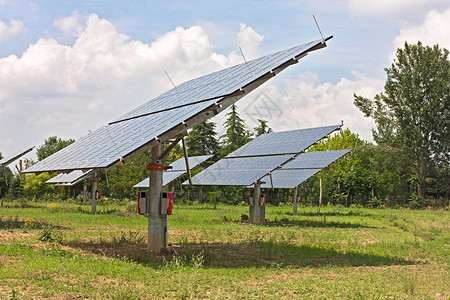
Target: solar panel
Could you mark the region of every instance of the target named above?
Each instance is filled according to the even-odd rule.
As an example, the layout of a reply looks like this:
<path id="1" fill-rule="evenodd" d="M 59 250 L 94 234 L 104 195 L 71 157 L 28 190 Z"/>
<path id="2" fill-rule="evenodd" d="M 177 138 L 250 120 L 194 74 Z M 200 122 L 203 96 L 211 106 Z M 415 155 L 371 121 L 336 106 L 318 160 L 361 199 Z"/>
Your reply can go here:
<path id="1" fill-rule="evenodd" d="M 176 179 L 186 174 L 186 170 L 185 157 L 180 158 L 171 164 L 172 168 L 170 170 L 163 172 L 163 185 L 167 185 Z M 190 169 L 192 169 L 204 162 L 214 155 L 204 155 L 202 156 L 195 156 L 189 157 L 189 165 Z M 146 178 L 134 186 L 136 188 L 149 188 L 149 178 Z"/>
<path id="2" fill-rule="evenodd" d="M 229 95 L 252 82 L 263 75 L 295 57 L 296 59 L 310 49 L 322 44 L 322 40 L 317 40 L 269 55 L 209 74 L 186 82 L 168 91 L 122 116 L 115 121 L 123 120 L 142 115 L 158 112 L 207 100 L 222 97 Z M 331 39 L 329 36 L 326 40 Z"/>
<path id="3" fill-rule="evenodd" d="M 302 153 L 294 159 L 284 164 L 281 168 L 276 170 L 271 173 L 272 176 L 273 188 L 283 188 L 292 189 L 299 185 L 332 163 L 351 151 L 351 149 L 342 150 L 324 151 Z M 266 176 L 261 180 L 267 183 L 261 185 L 262 188 L 272 188 L 270 181 L 270 177 Z"/>
<path id="4" fill-rule="evenodd" d="M 196 175 L 192 179 L 192 185 L 212 185 L 235 186 L 247 186 L 255 182 L 293 157 L 292 155 L 279 155 L 277 156 L 253 157 L 233 158 L 223 159 L 217 162 Z M 182 184 L 188 184 L 187 181 Z"/>
<path id="5" fill-rule="evenodd" d="M 128 159 L 148 149 L 157 144 L 172 138 L 189 128 L 211 117 L 216 113 L 220 112 L 285 68 L 292 64 L 309 52 L 326 46 L 320 39 L 309 43 L 282 51 L 189 81 L 153 99 L 119 118 L 114 122 L 102 127 L 56 153 L 25 170 L 24 173 L 33 173 L 49 171 L 65 171 L 81 169 L 89 169 L 108 168 L 124 159 Z"/>
<path id="6" fill-rule="evenodd" d="M 52 178 L 46 181 L 46 183 L 51 184 L 66 185 L 70 186 L 75 184 L 79 182 L 79 181 L 83 179 L 90 174 L 91 170 L 84 172 L 80 170 L 75 170 L 67 174 L 63 173 L 59 174 Z"/>
<path id="7" fill-rule="evenodd" d="M 34 146 L 32 147 L 27 149 L 23 151 L 19 151 L 13 154 L 6 156 L 0 160 L 0 167 L 6 166 L 8 165 L 22 156 L 30 152 L 34 147 Z"/>
<path id="8" fill-rule="evenodd" d="M 267 155 L 294 154 L 298 154 L 311 146 L 331 133 L 339 129 L 343 125 L 332 125 L 334 126 L 329 126 L 296 130 L 280 132 L 275 132 L 261 135 L 245 145 L 228 155 L 227 158 L 236 157 L 262 156 Z"/>
<path id="9" fill-rule="evenodd" d="M 113 164 L 123 157 L 146 144 L 150 141 L 161 135 L 169 128 L 175 127 L 188 118 L 193 112 L 198 113 L 210 104 L 206 103 L 201 103 L 188 107 L 184 107 L 151 115 L 141 118 L 104 126 L 66 147 L 42 161 L 25 170 L 25 173 L 66 170 L 105 168 Z"/>
<path id="10" fill-rule="evenodd" d="M 298 169 L 286 170 L 280 169 L 272 172 L 271 174 L 272 176 L 273 188 L 289 189 L 295 188 L 297 186 L 308 179 L 313 176 L 317 173 L 321 171 L 321 169 Z M 261 188 L 272 188 L 272 185 L 270 180 L 270 176 L 266 175 L 261 181 L 266 183 L 261 184 Z"/>
<path id="11" fill-rule="evenodd" d="M 190 169 L 192 169 L 212 157 L 214 155 L 204 155 L 200 156 L 190 156 L 189 159 L 189 165 Z M 183 156 L 169 165 L 173 168 L 167 172 L 179 171 L 183 171 L 186 172 L 186 166 L 185 159 Z"/>
<path id="12" fill-rule="evenodd" d="M 351 151 L 351 149 L 347 149 L 345 150 L 322 151 L 314 152 L 309 152 L 303 153 L 298 156 L 293 160 L 284 165 L 283 165 L 282 169 L 302 169 L 315 168 L 322 169 L 326 167 L 340 158 Z"/>

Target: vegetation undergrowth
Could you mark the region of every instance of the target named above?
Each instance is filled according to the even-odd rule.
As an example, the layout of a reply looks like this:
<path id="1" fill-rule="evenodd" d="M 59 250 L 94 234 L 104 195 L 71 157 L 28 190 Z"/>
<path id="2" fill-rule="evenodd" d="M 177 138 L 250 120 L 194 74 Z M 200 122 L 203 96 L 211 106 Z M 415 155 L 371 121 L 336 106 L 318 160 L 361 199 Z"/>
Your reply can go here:
<path id="1" fill-rule="evenodd" d="M 448 287 L 450 224 L 448 210 L 408 210 L 324 207 L 300 207 L 297 215 L 292 215 L 292 206 L 267 206 L 266 211 L 267 224 L 261 226 L 251 225 L 242 217 L 248 214 L 248 206 L 214 205 L 175 205 L 173 216 L 169 216 L 169 241 L 172 247 L 170 253 L 162 255 L 149 252 L 147 242 L 147 219 L 136 214 L 126 206 L 99 206 L 98 211 L 107 213 L 89 214 L 88 208 L 74 204 L 49 202 L 23 208 L 8 202 L 0 211 L 0 298 L 26 299 L 35 297 L 72 298 L 78 297 L 124 299 L 161 298 L 189 299 L 194 298 L 324 298 L 337 299 L 346 298 L 447 299 L 450 295 Z"/>

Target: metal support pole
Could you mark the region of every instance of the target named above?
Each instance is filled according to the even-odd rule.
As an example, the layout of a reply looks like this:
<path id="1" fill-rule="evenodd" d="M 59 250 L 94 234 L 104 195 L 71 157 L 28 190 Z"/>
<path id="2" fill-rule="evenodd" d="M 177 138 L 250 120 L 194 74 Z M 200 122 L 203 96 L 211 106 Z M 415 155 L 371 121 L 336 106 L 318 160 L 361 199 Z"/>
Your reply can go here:
<path id="1" fill-rule="evenodd" d="M 182 138 L 182 143 L 184 152 L 186 167 L 187 172 L 188 176 L 189 184 L 192 185 L 191 170 L 190 172 L 189 159 L 187 149 L 187 148 L 184 136 Z"/>
<path id="2" fill-rule="evenodd" d="M 87 196 L 86 194 L 87 188 L 87 184 L 85 181 L 83 184 L 83 206 L 86 205 Z"/>
<path id="3" fill-rule="evenodd" d="M 293 205 L 293 215 L 297 215 L 297 210 L 298 194 L 298 189 L 296 186 L 293 191 L 293 201 L 292 199 Z"/>
<path id="4" fill-rule="evenodd" d="M 260 203 L 261 187 L 260 183 L 256 182 L 254 184 L 254 193 L 253 197 L 254 201 L 254 206 L 250 206 L 250 209 L 253 209 L 253 215 L 252 213 L 253 219 L 252 221 L 251 219 L 251 223 L 256 224 L 261 224 L 261 208 Z"/>
<path id="5" fill-rule="evenodd" d="M 320 178 L 319 181 L 320 188 L 319 195 L 319 207 L 323 206 L 322 205 L 322 178 Z"/>
<path id="6" fill-rule="evenodd" d="M 199 186 L 198 189 L 198 201 L 199 203 L 203 203 L 203 186 Z"/>
<path id="7" fill-rule="evenodd" d="M 91 200 L 92 198 L 91 207 L 91 213 L 95 214 L 96 213 L 97 195 L 98 184 L 98 180 L 95 179 L 95 175 L 93 181 L 92 179 L 91 194 Z"/>
<path id="8" fill-rule="evenodd" d="M 152 169 L 150 172 L 150 184 L 148 192 L 149 194 L 149 208 L 148 231 L 149 249 L 156 253 L 160 253 L 163 248 L 166 248 L 168 244 L 168 220 L 167 215 L 161 215 L 162 175 L 162 169 Z M 152 165 L 160 164 L 161 152 L 161 143 L 152 148 Z"/>

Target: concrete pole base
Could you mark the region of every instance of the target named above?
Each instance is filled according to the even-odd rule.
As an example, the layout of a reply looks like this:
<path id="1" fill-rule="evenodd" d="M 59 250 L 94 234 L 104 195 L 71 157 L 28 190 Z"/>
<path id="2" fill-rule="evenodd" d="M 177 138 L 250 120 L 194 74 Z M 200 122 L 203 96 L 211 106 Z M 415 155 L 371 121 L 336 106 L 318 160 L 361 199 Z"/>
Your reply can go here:
<path id="1" fill-rule="evenodd" d="M 162 178 L 162 170 L 156 169 L 150 171 L 149 201 L 148 205 L 149 209 L 148 230 L 149 250 L 155 253 L 162 253 L 168 246 L 168 219 L 167 215 L 161 213 Z M 161 152 L 161 143 L 152 148 L 152 165 L 160 164 Z"/>

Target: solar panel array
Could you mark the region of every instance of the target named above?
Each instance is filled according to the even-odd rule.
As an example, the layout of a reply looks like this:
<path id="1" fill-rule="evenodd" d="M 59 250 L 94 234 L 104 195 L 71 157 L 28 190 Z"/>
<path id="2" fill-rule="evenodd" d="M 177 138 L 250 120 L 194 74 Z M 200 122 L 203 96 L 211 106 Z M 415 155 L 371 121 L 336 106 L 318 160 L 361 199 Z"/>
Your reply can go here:
<path id="1" fill-rule="evenodd" d="M 170 170 L 163 172 L 163 186 L 168 184 L 187 173 L 186 169 L 185 158 L 180 158 L 171 164 L 172 168 Z M 189 157 L 189 164 L 190 170 L 212 157 L 212 155 L 205 155 L 201 156 L 195 156 Z M 135 188 L 149 188 L 149 177 L 134 185 Z"/>
<path id="2" fill-rule="evenodd" d="M 303 129 L 282 132 L 270 133 L 261 135 L 227 156 L 226 158 L 215 163 L 192 178 L 192 185 L 213 185 L 236 186 L 245 186 L 250 185 L 281 166 L 292 160 L 294 157 L 341 127 L 341 125 L 334 125 L 322 127 Z M 270 185 L 270 179 L 264 178 L 263 181 Z M 317 158 L 324 159 L 322 156 Z"/>
<path id="3" fill-rule="evenodd" d="M 0 159 L 0 168 L 8 165 L 22 156 L 30 152 L 34 147 L 34 146 L 32 147 L 27 149 L 23 151 L 19 151 L 13 154 L 5 156 L 4 158 Z"/>
<path id="4" fill-rule="evenodd" d="M 285 164 L 279 169 L 276 170 L 271 173 L 272 178 L 273 188 L 283 188 L 290 189 L 294 188 L 319 172 L 326 167 L 351 151 L 351 149 L 347 149 L 345 150 L 323 151 L 302 153 L 293 160 Z M 261 185 L 261 188 L 272 188 L 269 176 L 266 176 L 262 179 L 265 183 Z"/>
<path id="5" fill-rule="evenodd" d="M 64 173 L 59 174 L 52 178 L 46 181 L 47 184 L 55 184 L 60 185 L 71 186 L 81 181 L 82 180 L 91 173 L 92 169 L 86 172 L 84 172 L 80 170 L 75 170 L 71 172 L 66 174 Z"/>
<path id="6" fill-rule="evenodd" d="M 117 119 L 118 123 L 113 122 L 93 132 L 24 171 L 24 173 L 31 173 L 51 171 L 65 171 L 81 169 L 109 168 L 123 158 L 128 158 L 146 149 L 153 143 L 160 142 L 156 139 L 164 135 L 165 139 L 171 138 L 182 131 L 177 129 L 188 120 L 224 101 L 228 95 L 235 93 L 252 84 L 252 90 L 265 81 L 256 81 L 271 72 L 283 69 L 310 51 L 325 47 L 321 39 L 263 57 L 186 82 L 155 98 Z"/>

